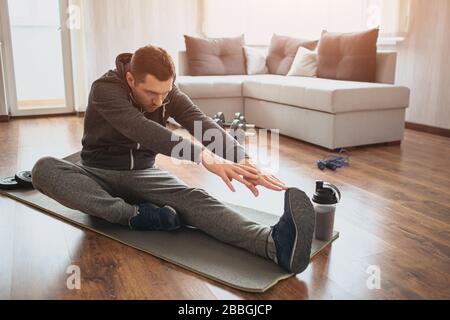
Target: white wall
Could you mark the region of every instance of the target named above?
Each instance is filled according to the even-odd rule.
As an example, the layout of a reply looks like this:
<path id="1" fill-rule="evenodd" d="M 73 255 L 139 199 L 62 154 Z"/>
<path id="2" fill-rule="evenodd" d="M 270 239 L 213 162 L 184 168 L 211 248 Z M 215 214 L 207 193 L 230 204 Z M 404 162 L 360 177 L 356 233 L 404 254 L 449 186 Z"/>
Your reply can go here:
<path id="1" fill-rule="evenodd" d="M 410 106 L 407 110 L 406 119 L 407 121 L 431 126 L 450 129 L 450 6 L 450 0 L 433 0 L 429 1 L 417 0 L 411 0 L 411 24 L 407 39 L 398 46 L 398 54 L 397 83 L 408 86 L 411 90 L 411 97 Z"/>

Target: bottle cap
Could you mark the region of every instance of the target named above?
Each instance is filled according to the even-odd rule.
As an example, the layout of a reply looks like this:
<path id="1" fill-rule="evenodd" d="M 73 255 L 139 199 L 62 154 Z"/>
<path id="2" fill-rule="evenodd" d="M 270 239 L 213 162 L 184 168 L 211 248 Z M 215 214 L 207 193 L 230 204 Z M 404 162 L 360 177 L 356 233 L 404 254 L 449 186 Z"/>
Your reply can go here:
<path id="1" fill-rule="evenodd" d="M 341 197 L 341 196 L 340 192 L 337 187 L 329 183 L 321 181 L 316 181 L 316 191 L 312 198 L 313 202 L 314 202 L 318 204 L 335 204 L 339 202 Z"/>

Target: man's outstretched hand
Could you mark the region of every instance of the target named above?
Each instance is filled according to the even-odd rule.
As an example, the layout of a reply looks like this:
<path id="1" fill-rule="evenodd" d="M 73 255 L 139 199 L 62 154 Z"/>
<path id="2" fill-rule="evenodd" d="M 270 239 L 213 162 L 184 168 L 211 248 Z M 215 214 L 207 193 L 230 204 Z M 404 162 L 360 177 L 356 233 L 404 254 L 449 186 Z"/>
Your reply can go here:
<path id="1" fill-rule="evenodd" d="M 258 176 L 256 179 L 250 178 L 246 178 L 247 181 L 251 183 L 255 186 L 260 185 L 269 189 L 277 191 L 280 191 L 288 189 L 288 186 L 282 181 L 271 173 L 264 172 L 257 167 L 250 159 L 246 158 L 238 162 L 248 168 L 252 168 L 258 171 Z"/>
<path id="2" fill-rule="evenodd" d="M 260 193 L 255 186 L 260 185 L 273 190 L 279 191 L 286 190 L 287 186 L 282 181 L 270 174 L 265 174 L 254 165 L 249 159 L 245 159 L 237 164 L 231 161 L 221 158 L 205 148 L 201 154 L 201 160 L 203 165 L 206 169 L 222 178 L 231 191 L 235 192 L 236 191 L 231 182 L 234 179 L 242 183 L 257 197 Z"/>
<path id="3" fill-rule="evenodd" d="M 245 179 L 258 179 L 258 175 L 256 170 L 241 164 L 237 164 L 233 162 L 216 155 L 207 149 L 205 148 L 201 154 L 201 160 L 204 167 L 209 171 L 219 176 L 224 181 L 231 191 L 235 192 L 236 191 L 231 182 L 234 179 L 240 182 L 249 188 L 252 193 L 256 196 L 259 194 L 258 191 L 254 185 Z"/>

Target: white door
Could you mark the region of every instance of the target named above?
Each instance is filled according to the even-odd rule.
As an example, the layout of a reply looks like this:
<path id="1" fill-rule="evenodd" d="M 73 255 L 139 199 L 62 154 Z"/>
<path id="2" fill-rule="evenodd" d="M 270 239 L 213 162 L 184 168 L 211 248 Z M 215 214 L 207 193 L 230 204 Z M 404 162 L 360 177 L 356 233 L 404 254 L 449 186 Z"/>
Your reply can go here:
<path id="1" fill-rule="evenodd" d="M 3 61 L 7 103 L 12 116 L 18 116 L 65 113 L 74 112 L 74 105 L 70 45 L 70 34 L 66 23 L 68 0 L 0 0 L 0 17 L 1 25 L 0 31 L 3 53 Z"/>

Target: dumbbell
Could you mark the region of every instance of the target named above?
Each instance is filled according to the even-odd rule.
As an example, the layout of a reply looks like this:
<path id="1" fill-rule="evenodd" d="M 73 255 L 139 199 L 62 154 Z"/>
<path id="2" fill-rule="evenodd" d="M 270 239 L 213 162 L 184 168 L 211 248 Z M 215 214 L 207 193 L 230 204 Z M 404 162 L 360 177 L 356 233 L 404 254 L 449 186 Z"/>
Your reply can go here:
<path id="1" fill-rule="evenodd" d="M 6 190 L 25 189 L 29 189 L 33 188 L 31 173 L 30 171 L 23 171 L 16 173 L 15 176 L 3 178 L 0 178 L 0 189 Z"/>
<path id="2" fill-rule="evenodd" d="M 218 112 L 213 116 L 213 120 L 215 120 L 217 124 L 219 121 L 215 119 L 219 119 L 222 124 L 223 124 L 222 127 L 226 126 L 230 126 L 232 124 L 226 122 L 225 116 L 223 112 Z M 234 114 L 234 120 L 237 120 L 243 115 L 239 112 Z"/>
<path id="3" fill-rule="evenodd" d="M 224 128 L 224 124 L 220 118 L 213 118 L 213 121 L 222 128 Z"/>
<path id="4" fill-rule="evenodd" d="M 231 123 L 227 123 L 223 112 L 217 112 L 212 118 L 215 122 L 223 128 L 225 126 L 231 126 L 232 122 Z M 245 117 L 239 112 L 237 113 L 235 113 L 233 121 L 235 120 L 239 120 L 242 117 L 244 117 L 244 123 L 245 121 Z"/>
<path id="5" fill-rule="evenodd" d="M 237 119 L 235 119 L 231 124 L 230 129 L 232 130 L 236 130 L 240 129 L 245 131 L 245 124 L 241 123 L 241 120 Z"/>
<path id="6" fill-rule="evenodd" d="M 219 126 L 223 128 L 225 124 L 225 117 L 223 113 L 224 112 L 219 112 L 213 116 L 213 121 L 215 121 Z"/>
<path id="7" fill-rule="evenodd" d="M 217 113 L 213 116 L 213 120 L 214 119 L 218 118 L 219 119 L 224 123 L 225 123 L 225 116 L 223 112 L 219 112 Z"/>
<path id="8" fill-rule="evenodd" d="M 244 116 L 240 116 L 238 119 L 234 119 L 230 127 L 231 130 L 235 130 L 240 129 L 244 131 L 247 131 L 247 129 L 251 129 L 255 128 L 255 125 L 247 123 L 245 118 Z"/>
<path id="9" fill-rule="evenodd" d="M 235 112 L 234 118 L 235 120 L 239 120 L 243 115 L 239 112 L 237 112 L 236 114 Z"/>
<path id="10" fill-rule="evenodd" d="M 245 127 L 244 131 L 245 130 L 250 129 L 254 129 L 255 127 L 255 125 L 253 124 L 248 124 L 246 120 L 245 116 L 241 116 L 239 119 L 242 125 L 243 123 Z"/>
<path id="11" fill-rule="evenodd" d="M 227 123 L 225 120 L 225 117 L 223 112 L 219 112 L 212 118 L 214 119 L 218 118 L 221 119 L 224 126 L 231 126 L 231 125 L 234 120 L 238 120 L 242 117 L 246 118 L 239 112 L 235 113 L 233 121 L 231 123 Z"/>
<path id="12" fill-rule="evenodd" d="M 241 129 L 241 130 L 245 131 L 252 128 L 255 128 L 255 125 L 247 123 L 245 116 L 238 112 L 234 114 L 234 118 L 232 122 L 230 123 L 226 123 L 225 120 L 225 116 L 223 112 L 219 112 L 214 115 L 212 119 L 221 127 L 223 128 L 226 126 L 230 126 L 230 129 L 233 130 Z"/>

